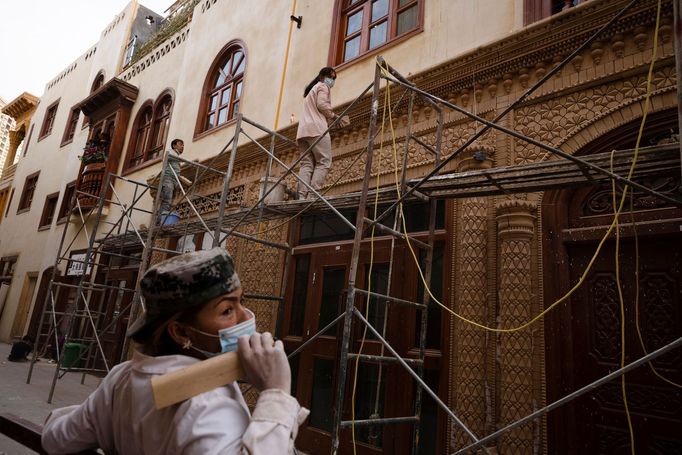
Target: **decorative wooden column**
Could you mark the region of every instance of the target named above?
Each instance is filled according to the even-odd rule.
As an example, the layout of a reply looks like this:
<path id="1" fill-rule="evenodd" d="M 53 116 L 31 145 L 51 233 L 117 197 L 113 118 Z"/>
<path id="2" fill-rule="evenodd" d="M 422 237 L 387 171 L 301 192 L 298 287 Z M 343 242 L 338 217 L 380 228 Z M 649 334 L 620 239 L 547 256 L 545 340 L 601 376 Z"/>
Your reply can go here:
<path id="1" fill-rule="evenodd" d="M 533 317 L 533 265 L 532 242 L 535 232 L 536 204 L 525 200 L 508 200 L 496 204 L 497 217 L 499 264 L 499 323 L 501 327 L 513 327 L 521 325 Z M 530 328 L 518 332 L 504 333 L 498 335 L 499 361 L 499 427 L 517 420 L 531 413 L 537 404 L 535 385 L 533 378 L 533 357 L 534 353 L 533 334 Z M 539 441 L 539 423 L 529 423 L 505 434 L 498 442 L 499 452 L 507 455 L 537 453 Z"/>
<path id="2" fill-rule="evenodd" d="M 489 325 L 495 323 L 494 292 L 492 298 L 488 288 L 489 280 L 488 266 L 489 254 L 490 198 L 473 197 L 457 201 L 455 238 L 454 242 L 453 299 L 455 311 L 469 319 Z M 494 335 L 454 318 L 452 336 L 454 345 L 451 351 L 451 404 L 459 418 L 478 436 L 490 433 L 493 421 L 494 377 Z M 463 158 L 458 167 L 459 172 L 492 168 L 494 149 L 488 146 L 472 146 L 462 154 Z M 471 442 L 466 434 L 453 424 L 450 439 L 453 450 Z"/>

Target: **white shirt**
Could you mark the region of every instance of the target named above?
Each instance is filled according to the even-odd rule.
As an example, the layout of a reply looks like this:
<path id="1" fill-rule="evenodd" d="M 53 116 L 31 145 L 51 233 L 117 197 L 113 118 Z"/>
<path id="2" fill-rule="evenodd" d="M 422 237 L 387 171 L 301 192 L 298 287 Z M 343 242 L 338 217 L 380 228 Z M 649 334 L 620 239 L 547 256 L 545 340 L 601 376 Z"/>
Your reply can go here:
<path id="1" fill-rule="evenodd" d="M 48 416 L 42 435 L 42 445 L 49 454 L 65 454 L 93 448 L 102 448 L 106 454 L 264 454 L 291 453 L 299 426 L 310 412 L 299 405 L 296 399 L 280 390 L 266 390 L 261 393 L 252 417 L 236 382 L 215 389 L 159 411 L 155 409 L 151 387 L 151 377 L 186 367 L 200 360 L 182 355 L 151 357 L 136 352 L 132 360 L 115 366 L 95 391 L 80 405 L 57 409 Z"/>

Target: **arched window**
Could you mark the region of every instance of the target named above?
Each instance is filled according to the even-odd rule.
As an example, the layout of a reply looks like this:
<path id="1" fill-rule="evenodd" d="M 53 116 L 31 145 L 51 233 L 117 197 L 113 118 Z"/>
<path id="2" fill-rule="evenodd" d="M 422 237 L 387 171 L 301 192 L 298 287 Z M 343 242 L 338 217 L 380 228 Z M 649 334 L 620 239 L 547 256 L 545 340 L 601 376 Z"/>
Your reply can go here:
<path id="1" fill-rule="evenodd" d="M 154 118 L 152 139 L 149 159 L 151 159 L 159 156 L 163 150 L 168 132 L 173 101 L 171 96 L 169 94 L 162 97 L 157 103 L 154 110 Z"/>
<path id="2" fill-rule="evenodd" d="M 243 47 L 238 41 L 227 45 L 214 62 L 208 75 L 204 90 L 197 132 L 199 133 L 210 130 L 226 123 L 238 113 L 242 90 L 244 73 L 246 65 L 246 55 Z"/>
<path id="3" fill-rule="evenodd" d="M 123 171 L 133 170 L 148 162 L 150 163 L 158 160 L 162 154 L 166 144 L 173 106 L 173 92 L 168 89 L 161 93 L 154 104 L 151 100 L 146 101 L 140 108 L 134 122 L 128 147 L 127 158 L 124 164 Z"/>
<path id="4" fill-rule="evenodd" d="M 104 85 L 104 72 L 100 71 L 94 80 L 91 89 L 91 93 L 94 92 L 100 88 Z"/>
<path id="5" fill-rule="evenodd" d="M 136 128 L 134 132 L 134 146 L 132 155 L 126 164 L 126 168 L 134 167 L 147 160 L 145 153 L 148 149 L 149 141 L 153 115 L 153 110 L 151 105 L 147 105 L 138 113 L 138 117 L 136 121 Z"/>

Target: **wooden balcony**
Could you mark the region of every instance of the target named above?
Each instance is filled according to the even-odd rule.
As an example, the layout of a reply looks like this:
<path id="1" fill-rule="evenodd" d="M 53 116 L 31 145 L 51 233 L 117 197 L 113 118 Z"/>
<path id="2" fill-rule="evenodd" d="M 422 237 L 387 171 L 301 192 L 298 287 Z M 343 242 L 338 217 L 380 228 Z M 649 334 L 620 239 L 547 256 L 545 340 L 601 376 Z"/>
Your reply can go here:
<path id="1" fill-rule="evenodd" d="M 91 164 L 83 165 L 76 184 L 77 192 L 76 197 L 82 210 L 90 210 L 96 206 L 104 185 L 106 172 L 107 163 L 93 163 Z"/>
<path id="2" fill-rule="evenodd" d="M 17 167 L 17 163 L 16 163 L 9 166 L 7 166 L 3 169 L 2 174 L 0 178 L 0 184 L 13 180 L 14 177 L 16 172 Z"/>

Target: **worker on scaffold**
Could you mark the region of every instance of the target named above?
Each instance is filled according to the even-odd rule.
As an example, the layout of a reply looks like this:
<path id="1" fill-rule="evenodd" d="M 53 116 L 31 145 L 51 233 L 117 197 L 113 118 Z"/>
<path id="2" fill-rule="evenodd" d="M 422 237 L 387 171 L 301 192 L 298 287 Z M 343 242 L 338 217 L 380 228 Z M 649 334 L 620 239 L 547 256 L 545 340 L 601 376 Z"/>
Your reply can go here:
<path id="1" fill-rule="evenodd" d="M 330 91 L 336 81 L 336 71 L 330 67 L 324 67 L 319 72 L 318 76 L 310 82 L 304 91 L 304 107 L 298 127 L 296 139 L 300 153 L 304 155 L 300 162 L 298 190 L 297 198 L 302 199 L 308 197 L 309 188 L 305 185 L 307 184 L 317 191 L 322 187 L 332 162 L 331 141 L 328 131 L 328 121 L 335 121 L 339 116 L 333 112 L 331 104 Z M 342 126 L 348 126 L 350 122 L 348 116 L 343 116 L 339 121 Z M 305 153 L 312 145 L 315 144 L 309 152 Z"/>
<path id="2" fill-rule="evenodd" d="M 163 182 L 158 192 L 160 200 L 159 217 L 162 224 L 164 223 L 164 219 L 170 214 L 172 203 L 177 190 L 180 186 L 178 179 L 182 185 L 188 186 L 193 183 L 185 177 L 180 175 L 181 167 L 181 162 L 177 159 L 184 151 L 184 141 L 176 138 L 171 143 L 171 149 L 168 153 L 168 164 L 166 168 L 162 170 L 163 176 Z"/>
<path id="3" fill-rule="evenodd" d="M 42 446 L 48 454 L 65 454 L 100 447 L 106 454 L 197 454 L 292 454 L 299 426 L 309 413 L 290 395 L 291 373 L 282 342 L 274 342 L 270 333 L 256 333 L 255 315 L 242 305 L 243 291 L 231 257 L 222 247 L 172 257 L 147 270 L 140 284 L 144 308 L 127 333 L 137 344 L 133 358 L 114 367 L 98 387 L 82 404 L 54 410 L 47 419 L 42 435 Z M 254 412 L 250 413 L 238 384 L 234 382 L 197 395 L 180 403 L 161 409 L 155 409 L 151 381 L 153 377 L 190 367 L 207 358 L 236 350 L 248 380 L 260 393 Z"/>

